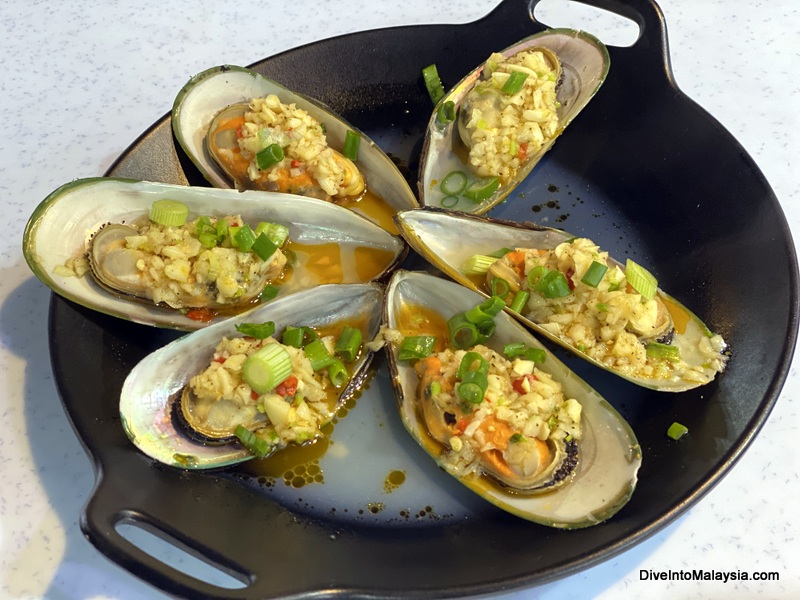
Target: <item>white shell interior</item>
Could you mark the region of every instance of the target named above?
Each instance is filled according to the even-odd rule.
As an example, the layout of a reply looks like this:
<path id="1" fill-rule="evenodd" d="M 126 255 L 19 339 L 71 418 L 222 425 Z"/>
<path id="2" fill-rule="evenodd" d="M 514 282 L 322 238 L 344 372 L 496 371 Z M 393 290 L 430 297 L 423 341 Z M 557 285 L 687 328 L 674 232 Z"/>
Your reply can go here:
<path id="1" fill-rule="evenodd" d="M 562 384 L 566 396 L 577 399 L 583 407 L 582 416 L 584 435 L 579 447 L 579 463 L 573 481 L 547 494 L 528 496 L 505 492 L 500 488 L 486 485 L 478 478 L 470 476 L 459 479 L 462 483 L 495 505 L 523 518 L 556 527 L 572 528 L 593 525 L 612 516 L 627 502 L 635 487 L 641 459 L 641 451 L 633 431 L 616 410 L 593 389 L 545 349 L 548 359 L 538 367 L 549 373 Z M 484 300 L 483 296 L 456 283 L 420 272 L 396 271 L 389 283 L 384 318 L 390 328 L 396 326 L 395 319 L 402 305 L 412 304 L 431 308 L 446 318 L 475 306 Z M 401 417 L 409 433 L 423 445 L 421 432 L 425 425 L 419 421 L 415 404 L 418 380 L 413 368 L 409 363 L 395 360 L 396 348 L 391 348 L 390 364 L 402 395 L 400 402 Z M 495 318 L 496 329 L 487 345 L 501 351 L 505 343 L 522 342 L 535 347 L 544 348 L 534 337 L 504 311 Z"/>
<path id="2" fill-rule="evenodd" d="M 402 241 L 359 215 L 333 204 L 309 198 L 276 193 L 191 187 L 106 178 L 96 178 L 76 181 L 62 186 L 41 203 L 32 216 L 25 231 L 23 246 L 29 265 L 37 277 L 57 293 L 77 303 L 101 312 L 146 325 L 185 330 L 199 329 L 207 324 L 184 317 L 179 311 L 115 296 L 98 286 L 89 274 L 82 277 L 58 276 L 53 270 L 71 258 L 82 255 L 93 233 L 105 223 L 129 221 L 146 215 L 153 201 L 163 197 L 178 200 L 190 206 L 190 219 L 202 214 L 216 215 L 239 214 L 248 222 L 277 221 L 288 226 L 290 239 L 307 244 L 338 242 L 343 248 L 368 247 L 388 251 L 398 258 L 405 247 Z M 279 293 L 286 294 L 317 285 L 318 281 L 297 272 Z M 347 252 L 343 252 L 343 263 L 354 260 Z"/>
<path id="3" fill-rule="evenodd" d="M 329 146 L 342 150 L 347 130 L 357 131 L 362 138 L 356 163 L 366 180 L 368 188 L 397 210 L 413 208 L 418 206 L 417 200 L 407 182 L 396 166 L 377 145 L 362 132 L 331 112 L 324 104 L 291 91 L 277 83 L 255 72 L 239 67 L 227 66 L 211 68 L 195 76 L 185 85 L 176 98 L 172 114 L 172 127 L 178 142 L 206 179 L 216 187 L 227 188 L 232 185 L 230 180 L 210 156 L 206 148 L 205 139 L 210 124 L 217 112 L 229 105 L 248 102 L 254 98 L 275 94 L 285 103 L 294 103 L 325 125 Z"/>

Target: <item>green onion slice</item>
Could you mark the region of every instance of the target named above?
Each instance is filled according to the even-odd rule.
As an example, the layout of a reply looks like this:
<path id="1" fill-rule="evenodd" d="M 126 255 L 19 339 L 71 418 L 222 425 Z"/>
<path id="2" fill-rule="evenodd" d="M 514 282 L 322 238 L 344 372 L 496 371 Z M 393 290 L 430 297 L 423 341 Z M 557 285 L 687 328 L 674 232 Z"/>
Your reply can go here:
<path id="1" fill-rule="evenodd" d="M 506 280 L 499 277 L 493 277 L 490 283 L 490 289 L 492 296 L 498 296 L 504 299 L 510 292 L 510 284 Z"/>
<path id="2" fill-rule="evenodd" d="M 479 275 L 486 274 L 492 264 L 497 261 L 497 258 L 489 255 L 474 254 L 462 265 L 462 272 L 466 275 Z"/>
<path id="3" fill-rule="evenodd" d="M 549 271 L 546 267 L 540 265 L 532 268 L 528 273 L 526 279 L 529 288 L 534 289 L 538 289 L 538 285 L 541 280 Z"/>
<path id="4" fill-rule="evenodd" d="M 291 326 L 286 326 L 282 334 L 281 341 L 284 345 L 302 349 L 304 338 L 304 328 Z"/>
<path id="5" fill-rule="evenodd" d="M 510 248 L 504 247 L 486 255 L 488 256 L 496 258 L 501 258 L 512 251 Z"/>
<path id="6" fill-rule="evenodd" d="M 674 440 L 677 440 L 684 436 L 688 432 L 688 428 L 684 425 L 677 422 L 673 422 L 668 429 L 667 432 L 668 437 Z"/>
<path id="7" fill-rule="evenodd" d="M 263 323 L 242 323 L 235 326 L 236 330 L 244 335 L 258 339 L 265 339 L 273 335 L 275 331 L 275 324 L 271 320 Z"/>
<path id="8" fill-rule="evenodd" d="M 360 137 L 357 133 L 351 130 L 347 130 L 343 150 L 343 155 L 348 159 L 355 162 L 358 158 L 359 153 Z"/>
<path id="9" fill-rule="evenodd" d="M 482 179 L 473 182 L 467 186 L 463 193 L 464 197 L 474 202 L 479 202 L 492 196 L 499 187 L 499 178 L 496 176 Z"/>
<path id="10" fill-rule="evenodd" d="M 530 292 L 523 290 L 519 290 L 515 295 L 509 307 L 513 311 L 517 313 L 521 313 L 527 303 L 530 296 Z"/>
<path id="11" fill-rule="evenodd" d="M 454 122 L 456 115 L 456 111 L 454 101 L 449 100 L 441 104 L 437 112 L 437 119 L 439 122 L 444 124 Z"/>
<path id="12" fill-rule="evenodd" d="M 646 356 L 658 359 L 663 359 L 669 361 L 676 361 L 680 360 L 680 351 L 679 347 L 667 344 L 656 342 L 650 342 L 645 346 Z"/>
<path id="13" fill-rule="evenodd" d="M 248 224 L 244 224 L 235 231 L 234 238 L 238 249 L 243 252 L 249 252 L 256 240 L 255 234 Z"/>
<path id="14" fill-rule="evenodd" d="M 545 297 L 550 299 L 559 298 L 569 295 L 571 292 L 566 276 L 560 271 L 556 270 L 552 270 L 544 275 L 537 286 L 538 291 Z"/>
<path id="15" fill-rule="evenodd" d="M 468 181 L 467 174 L 459 170 L 454 170 L 447 174 L 442 180 L 440 184 L 440 189 L 447 195 L 458 195 L 466 188 Z"/>
<path id="16" fill-rule="evenodd" d="M 467 383 L 463 382 L 458 384 L 457 392 L 460 397 L 471 404 L 478 404 L 482 402 L 484 397 L 484 392 L 480 387 L 480 386 L 474 383 Z"/>
<path id="17" fill-rule="evenodd" d="M 455 349 L 465 349 L 473 346 L 478 342 L 479 336 L 478 329 L 475 324 L 469 322 L 463 313 L 458 313 L 449 319 L 447 323 L 451 344 Z"/>
<path id="18" fill-rule="evenodd" d="M 292 362 L 290 356 L 284 347 L 277 343 L 268 343 L 246 359 L 242 367 L 242 378 L 256 393 L 261 394 L 268 393 L 292 374 Z"/>
<path id="19" fill-rule="evenodd" d="M 252 244 L 251 249 L 256 255 L 264 261 L 268 260 L 278 249 L 278 247 L 265 233 L 261 233 Z"/>
<path id="20" fill-rule="evenodd" d="M 333 358 L 332 362 L 328 367 L 328 375 L 335 388 L 341 388 L 346 384 L 349 378 L 349 375 L 345 366 L 341 360 L 337 358 Z"/>
<path id="21" fill-rule="evenodd" d="M 607 266 L 597 261 L 593 261 L 581 279 L 581 282 L 591 287 L 596 288 L 609 268 Z"/>
<path id="22" fill-rule="evenodd" d="M 517 71 L 512 71 L 501 90 L 504 94 L 511 95 L 517 93 L 521 90 L 528 75 L 528 73 Z"/>
<path id="23" fill-rule="evenodd" d="M 333 363 L 334 359 L 330 354 L 321 339 L 316 339 L 305 345 L 304 350 L 306 356 L 309 360 L 313 371 L 317 371 L 328 367 Z"/>
<path id="24" fill-rule="evenodd" d="M 457 378 L 462 379 L 468 371 L 478 371 L 487 374 L 489 367 L 488 363 L 478 352 L 470 351 L 465 354 L 460 363 L 457 372 Z"/>
<path id="25" fill-rule="evenodd" d="M 658 285 L 657 280 L 650 272 L 640 265 L 628 258 L 626 262 L 625 276 L 628 282 L 634 290 L 641 294 L 643 298 L 649 301 L 653 299 L 656 293 Z"/>
<path id="26" fill-rule="evenodd" d="M 280 145 L 273 143 L 268 146 L 256 154 L 256 162 L 259 169 L 264 170 L 268 169 L 284 159 L 284 151 Z"/>
<path id="27" fill-rule="evenodd" d="M 418 336 L 407 336 L 402 342 L 398 354 L 398 360 L 411 360 L 425 358 L 433 353 L 437 337 L 433 336 L 422 335 Z"/>
<path id="28" fill-rule="evenodd" d="M 362 331 L 358 328 L 349 326 L 345 326 L 342 331 L 336 343 L 335 348 L 336 354 L 344 360 L 350 362 L 354 361 L 358 355 L 361 345 L 363 336 Z"/>
<path id="29" fill-rule="evenodd" d="M 272 445 L 268 443 L 265 439 L 259 437 L 253 432 L 238 424 L 234 432 L 241 443 L 258 458 L 265 458 L 272 448 Z"/>
<path id="30" fill-rule="evenodd" d="M 436 104 L 441 100 L 445 92 L 435 64 L 431 64 L 422 69 L 422 74 L 425 85 L 429 95 L 433 103 Z"/>
<path id="31" fill-rule="evenodd" d="M 216 247 L 218 243 L 218 239 L 216 233 L 202 232 L 197 235 L 198 239 L 203 247 L 210 249 Z"/>
<path id="32" fill-rule="evenodd" d="M 158 224 L 169 227 L 178 227 L 185 224 L 188 216 L 188 206 L 178 201 L 169 199 L 161 199 L 153 202 L 149 212 L 149 219 Z"/>
<path id="33" fill-rule="evenodd" d="M 263 222 L 259 222 L 256 227 L 254 232 L 256 236 L 258 236 L 263 233 L 277 246 L 282 247 L 288 238 L 289 232 L 288 227 L 279 223 Z"/>
<path id="34" fill-rule="evenodd" d="M 458 196 L 452 195 L 447 195 L 441 199 L 440 203 L 443 208 L 452 208 L 456 206 L 460 200 L 459 200 Z"/>
<path id="35" fill-rule="evenodd" d="M 258 298 L 260 302 L 265 302 L 274 299 L 278 294 L 280 290 L 279 286 L 273 285 L 266 285 L 259 294 Z"/>

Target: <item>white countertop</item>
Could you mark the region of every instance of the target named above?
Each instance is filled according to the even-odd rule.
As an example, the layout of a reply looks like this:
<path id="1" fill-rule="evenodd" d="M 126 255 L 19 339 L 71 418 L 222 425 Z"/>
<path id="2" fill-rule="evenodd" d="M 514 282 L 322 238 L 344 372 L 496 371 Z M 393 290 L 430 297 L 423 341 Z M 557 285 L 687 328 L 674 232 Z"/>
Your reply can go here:
<path id="1" fill-rule="evenodd" d="M 141 132 L 170 110 L 175 95 L 190 75 L 222 63 L 243 65 L 316 40 L 354 31 L 404 24 L 468 22 L 485 15 L 496 0 L 410 0 L 388 3 L 365 0 L 269 4 L 254 19 L 246 6 L 184 0 L 109 3 L 98 0 L 62 2 L 3 2 L 0 6 L 0 54 L 3 58 L 0 101 L 7 128 L 0 144 L 0 180 L 9 232 L 0 241 L 3 275 L 0 279 L 0 432 L 0 597 L 16 599 L 161 598 L 161 593 L 110 562 L 82 537 L 77 520 L 95 480 L 90 464 L 64 414 L 51 373 L 47 340 L 48 289 L 30 274 L 20 251 L 20 234 L 34 207 L 52 190 L 71 179 L 101 175 Z M 800 598 L 800 526 L 795 506 L 800 495 L 797 400 L 800 378 L 793 368 L 768 423 L 727 477 L 681 517 L 645 542 L 595 567 L 552 583 L 511 594 L 515 598 L 603 597 Z M 800 226 L 797 167 L 800 163 L 800 44 L 800 8 L 795 0 L 663 0 L 675 79 L 682 90 L 718 119 L 742 144 L 762 170 L 781 203 L 796 240 Z M 640 570 L 667 571 L 689 568 L 725 571 L 777 571 L 781 581 L 656 582 L 640 580 Z M 593 29 L 594 20 L 571 21 L 587 11 L 562 6 L 564 0 L 551 0 L 539 13 L 550 26 L 581 26 L 611 44 L 616 34 Z"/>

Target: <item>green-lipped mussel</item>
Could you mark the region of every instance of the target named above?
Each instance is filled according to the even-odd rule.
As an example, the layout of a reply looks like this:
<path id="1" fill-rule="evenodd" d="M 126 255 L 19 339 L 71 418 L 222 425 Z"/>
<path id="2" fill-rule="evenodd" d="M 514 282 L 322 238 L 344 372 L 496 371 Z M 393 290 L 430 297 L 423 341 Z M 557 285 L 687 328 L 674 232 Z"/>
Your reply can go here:
<path id="1" fill-rule="evenodd" d="M 552 29 L 536 34 L 490 56 L 485 63 L 467 75 L 442 98 L 434 109 L 427 128 L 419 172 L 418 189 L 422 206 L 444 207 L 465 212 L 481 214 L 505 199 L 530 172 L 558 137 L 595 94 L 605 79 L 609 68 L 609 54 L 604 45 L 590 34 L 567 29 Z"/>

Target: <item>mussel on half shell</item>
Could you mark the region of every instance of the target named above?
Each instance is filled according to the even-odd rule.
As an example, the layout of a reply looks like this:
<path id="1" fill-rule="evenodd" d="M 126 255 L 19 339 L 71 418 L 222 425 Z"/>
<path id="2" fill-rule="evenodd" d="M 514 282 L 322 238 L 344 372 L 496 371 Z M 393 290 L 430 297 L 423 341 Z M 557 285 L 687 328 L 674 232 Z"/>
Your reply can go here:
<path id="1" fill-rule="evenodd" d="M 610 61 L 607 49 L 600 41 L 588 33 L 567 29 L 552 29 L 530 36 L 493 55 L 483 64 L 468 74 L 439 101 L 429 121 L 422 152 L 418 183 L 420 201 L 423 206 L 444 207 L 459 211 L 482 214 L 505 199 L 531 171 L 557 138 L 597 92 L 608 73 Z M 519 88 L 511 84 L 514 71 L 525 77 Z M 442 116 L 451 102 L 455 113 L 452 121 Z"/>
<path id="2" fill-rule="evenodd" d="M 528 331 L 502 310 L 494 319 L 494 330 L 482 345 L 455 351 L 447 350 L 448 320 L 483 303 L 483 296 L 459 284 L 430 274 L 400 270 L 394 273 L 387 289 L 382 330 L 386 341 L 390 369 L 402 419 L 407 430 L 436 463 L 470 489 L 502 509 L 528 520 L 558 528 L 590 527 L 611 517 L 624 506 L 635 489 L 642 453 L 632 429 L 610 404 L 541 345 Z M 474 352 L 488 358 L 488 388 L 477 401 L 456 399 L 467 379 L 460 368 Z M 419 335 L 437 337 L 435 353 L 417 360 L 401 360 L 400 351 L 406 338 Z M 531 360 L 517 360 L 507 366 L 500 357 L 510 343 L 541 352 L 534 367 Z M 460 382 L 453 385 L 453 370 L 457 369 Z M 537 409 L 522 409 L 534 403 Z"/>
<path id="3" fill-rule="evenodd" d="M 418 206 L 417 200 L 407 182 L 393 161 L 366 135 L 337 115 L 323 103 L 292 91 L 252 70 L 226 65 L 208 69 L 192 77 L 176 96 L 172 112 L 172 128 L 179 144 L 204 177 L 215 187 L 289 192 L 331 199 L 360 213 L 377 223 L 393 230 L 391 215 L 398 210 L 410 209 Z M 238 132 L 242 125 L 245 113 L 253 113 L 253 102 L 264 103 L 267 98 L 302 111 L 321 125 L 327 144 L 333 151 L 333 161 L 344 169 L 344 181 L 338 192 L 322 188 L 316 178 L 306 176 L 316 159 L 310 154 L 299 162 L 304 163 L 295 172 L 280 176 L 262 177 L 258 169 L 248 167 L 253 162 L 243 158 Z M 261 144 L 276 144 L 284 149 L 292 147 L 289 138 L 281 132 L 273 136 L 270 132 L 279 130 L 277 122 L 267 127 L 266 121 L 258 117 L 251 127 L 257 139 L 260 134 Z M 356 134 L 359 139 L 357 160 L 352 161 L 342 156 L 348 132 Z M 282 110 L 265 107 L 264 111 L 280 115 Z"/>
<path id="4" fill-rule="evenodd" d="M 284 297 L 177 339 L 142 359 L 125 379 L 120 396 L 120 412 L 123 428 L 133 443 L 148 456 L 169 466 L 192 470 L 222 467 L 252 459 L 255 455 L 233 437 L 235 425 L 241 424 L 249 430 L 274 428 L 268 415 L 248 406 L 244 408 L 233 401 L 220 402 L 226 406 L 216 407 L 200 402 L 190 393 L 183 393 L 192 378 L 206 369 L 214 357 L 215 349 L 223 338 L 235 339 L 244 336 L 235 329 L 240 324 L 274 322 L 276 340 L 287 326 L 312 328 L 322 331 L 337 331 L 346 325 L 361 329 L 364 342 L 373 339 L 379 330 L 384 289 L 379 283 L 341 285 L 337 284 L 324 285 Z M 359 389 L 373 354 L 365 345 L 353 361 L 346 363 L 348 376 L 340 388 L 329 390 L 329 419 L 333 417 L 340 406 Z M 304 441 L 296 440 L 287 443 L 309 443 L 316 439 L 312 436 Z M 274 451 L 279 450 L 287 444 L 283 442 L 275 444 Z M 210 423 L 210 413 L 218 419 L 216 424 Z"/>
<path id="5" fill-rule="evenodd" d="M 24 232 L 23 249 L 27 262 L 36 276 L 58 294 L 94 310 L 147 325 L 184 330 L 194 330 L 251 307 L 262 299 L 258 294 L 268 280 L 281 296 L 326 283 L 361 283 L 381 278 L 399 264 L 407 249 L 402 240 L 352 211 L 320 200 L 278 193 L 213 189 L 109 178 L 92 178 L 70 182 L 51 193 L 34 211 Z M 164 302 L 154 303 L 153 295 L 142 289 L 137 253 L 124 247 L 131 223 L 145 220 L 154 201 L 161 199 L 175 200 L 189 207 L 189 220 L 203 216 L 218 217 L 236 215 L 254 228 L 258 222 L 278 223 L 288 228 L 288 240 L 282 251 L 295 257 L 285 270 L 278 263 L 273 274 L 269 267 L 252 279 L 233 282 L 240 288 L 223 307 L 216 303 L 219 282 L 213 286 L 213 294 L 196 293 L 173 307 Z M 63 266 L 87 253 L 93 268 L 90 275 L 76 276 Z M 208 309 L 208 320 L 193 318 L 190 309 Z M 268 279 L 279 271 L 278 281 Z"/>
<path id="6" fill-rule="evenodd" d="M 619 263 L 589 243 L 585 255 L 606 263 L 608 270 L 601 283 L 591 289 L 581 282 L 593 259 L 589 258 L 579 266 L 567 250 L 560 254 L 576 237 L 562 230 L 436 209 L 426 208 L 397 214 L 396 220 L 404 238 L 414 250 L 452 279 L 487 296 L 491 293 L 486 274 L 466 274 L 465 264 L 476 255 L 488 256 L 503 248 L 503 254 L 519 250 L 523 262 L 514 269 L 499 257 L 492 257 L 488 275 L 505 281 L 509 285 L 508 299 L 522 286 L 530 295 L 519 312 L 508 310 L 525 325 L 565 347 L 592 363 L 643 387 L 661 391 L 680 392 L 709 383 L 724 369 L 728 358 L 727 346 L 721 336 L 713 334 L 697 315 L 652 283 L 653 299 L 645 301 L 645 297 L 629 289 L 631 274 L 626 273 L 626 265 Z M 556 275 L 562 267 L 566 288 L 562 296 L 549 300 L 543 289 L 531 288 L 532 270 L 548 271 L 528 256 L 535 249 L 545 259 L 556 260 L 557 253 L 560 267 L 549 269 Z M 578 338 L 595 331 L 585 342 Z M 580 325 L 580 330 L 570 331 L 572 324 Z M 587 299 L 595 298 L 589 305 L 583 302 Z"/>

